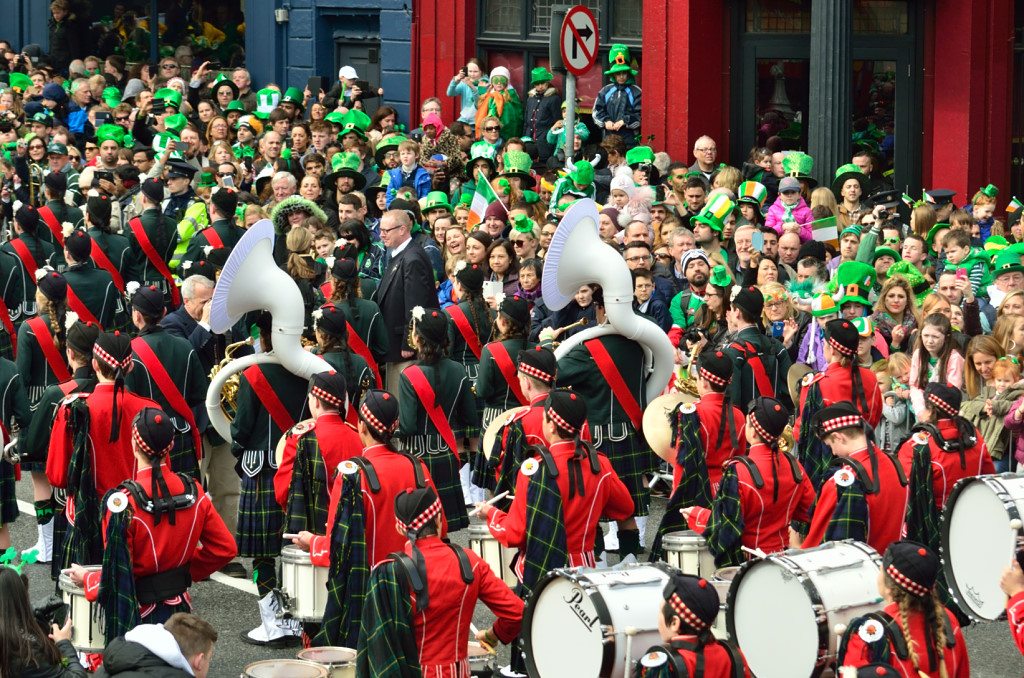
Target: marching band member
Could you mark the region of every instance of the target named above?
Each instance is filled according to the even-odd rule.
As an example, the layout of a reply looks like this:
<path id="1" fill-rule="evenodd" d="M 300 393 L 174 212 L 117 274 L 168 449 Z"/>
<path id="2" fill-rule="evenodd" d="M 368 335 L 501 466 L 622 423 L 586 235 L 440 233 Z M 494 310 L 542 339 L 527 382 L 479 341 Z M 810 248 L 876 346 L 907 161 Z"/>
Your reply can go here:
<path id="1" fill-rule="evenodd" d="M 94 564 L 102 561 L 101 518 L 101 498 L 124 479 L 134 477 L 136 466 L 132 449 L 131 428 L 135 415 L 144 408 L 157 406 L 153 401 L 125 390 L 125 374 L 132 368 L 131 341 L 127 334 L 115 333 L 99 333 L 93 347 L 92 366 L 98 382 L 92 392 L 73 392 L 64 399 L 58 408 L 48 449 L 46 474 L 53 487 L 67 489 L 66 515 L 69 528 L 63 542 L 60 561 L 62 568 L 74 563 Z"/>
<path id="2" fill-rule="evenodd" d="M 126 384 L 130 390 L 153 400 L 170 416 L 177 432 L 175 447 L 170 456 L 171 469 L 175 472 L 189 473 L 194 477 L 199 478 L 199 463 L 202 453 L 201 432 L 198 427 L 193 408 L 203 406 L 209 382 L 200 360 L 189 341 L 166 331 L 160 324 L 166 309 L 161 290 L 155 285 L 138 287 L 131 299 L 132 322 L 139 332 L 132 342 L 133 368 L 127 377 Z"/>
<path id="3" fill-rule="evenodd" d="M 642 551 L 643 534 L 650 503 L 650 493 L 645 477 L 654 469 L 654 456 L 644 443 L 641 432 L 642 413 L 646 403 L 643 345 L 618 334 L 609 334 L 592 339 L 576 346 L 558 361 L 557 386 L 570 388 L 584 399 L 589 419 L 588 424 L 597 449 L 609 459 L 618 476 L 630 491 L 634 506 L 634 517 L 622 517 L 609 533 L 606 549 L 613 552 L 618 545 L 618 552 L 623 558 L 630 554 L 639 555 Z M 597 287 L 592 295 L 598 325 L 607 322 L 602 288 Z"/>
<path id="4" fill-rule="evenodd" d="M 102 328 L 119 329 L 126 325 L 125 319 L 115 317 L 124 315 L 121 303 L 121 294 L 110 273 L 95 265 L 92 259 L 93 240 L 84 229 L 79 229 L 74 231 L 65 238 L 63 251 L 67 266 L 63 274 L 67 282 L 67 304 L 70 310 L 76 313 L 82 320 L 95 323 Z"/>
<path id="5" fill-rule="evenodd" d="M 530 349 L 519 351 L 516 363 L 517 367 L 516 376 L 520 390 L 529 405 L 518 411 L 499 431 L 489 458 L 479 457 L 477 466 L 474 470 L 474 482 L 478 485 L 492 490 L 494 495 L 514 491 L 520 466 L 525 457 L 525 450 L 530 446 L 548 446 L 543 430 L 544 406 L 548 395 L 553 388 L 557 372 L 557 362 L 551 349 L 541 346 L 535 346 Z M 509 499 L 502 499 L 494 505 L 505 508 L 512 503 Z M 589 430 L 581 434 L 581 439 L 589 440 Z"/>
<path id="6" fill-rule="evenodd" d="M 115 285 L 122 295 L 126 292 L 126 281 L 131 269 L 133 254 L 127 238 L 120 233 L 115 233 L 111 226 L 111 200 L 105 195 L 89 196 L 86 206 L 85 219 L 92 242 L 91 257 L 96 266 L 110 274 Z M 126 331 L 130 320 L 123 296 L 118 301 L 118 317 L 124 317 L 113 327 L 105 327 L 106 331 Z"/>
<path id="7" fill-rule="evenodd" d="M 465 496 L 460 481 L 459 470 L 464 461 L 460 456 L 457 441 L 460 437 L 456 432 L 479 427 L 479 417 L 470 381 L 464 366 L 443 356 L 448 340 L 448 317 L 438 310 L 415 307 L 412 312 L 410 340 L 417 352 L 417 362 L 401 372 L 399 393 L 400 413 L 399 435 L 407 450 L 424 460 L 438 489 L 450 532 L 468 527 Z M 478 438 L 471 438 L 470 447 L 476 447 Z M 475 451 L 471 449 L 461 453 L 472 455 Z"/>
<path id="8" fill-rule="evenodd" d="M 345 376 L 334 370 L 315 374 L 311 377 L 307 405 L 312 418 L 295 426 L 286 434 L 283 456 L 274 477 L 275 497 L 285 513 L 285 524 L 288 532 L 295 533 L 302 531 L 321 533 L 326 531 L 329 508 L 329 496 L 340 463 L 362 452 L 362 445 L 355 428 L 346 422 L 343 414 L 349 403 Z"/>
<path id="9" fill-rule="evenodd" d="M 1008 598 L 1006 605 L 1006 609 L 1010 632 L 1019 651 L 1024 655 L 1024 573 L 1016 557 L 1003 573 L 1000 584 L 1002 589 Z"/>
<path id="10" fill-rule="evenodd" d="M 528 592 L 546 572 L 559 567 L 595 567 L 594 545 L 601 516 L 620 521 L 632 515 L 634 508 L 631 492 L 617 475 L 606 456 L 595 451 L 591 444 L 579 441 L 579 435 L 587 419 L 587 405 L 583 395 L 557 388 L 549 393 L 544 405 L 543 432 L 549 446 L 526 449 L 534 454 L 522 463 L 516 483 L 515 497 L 507 512 L 486 504 L 478 505 L 492 535 L 503 545 L 521 550 L 514 570 Z"/>
<path id="11" fill-rule="evenodd" d="M 48 447 L 58 406 L 65 397 L 76 392 L 91 393 L 97 382 L 92 366 L 93 347 L 100 330 L 96 324 L 83 322 L 71 315 L 66 318 L 66 356 L 72 372 L 71 380 L 47 388 L 37 402 L 27 428 L 19 434 L 19 448 L 22 468 L 38 474 L 49 488 L 45 473 Z M 52 559 L 53 543 L 62 544 L 67 526 L 66 516 L 55 509 L 64 506 L 56 501 L 52 492 L 50 497 L 34 502 L 39 540 L 30 550 L 36 550 L 38 562 L 54 562 L 54 577 L 59 571 L 59 559 Z"/>
<path id="12" fill-rule="evenodd" d="M 36 272 L 45 267 L 51 265 L 55 250 L 54 246 L 38 237 L 40 218 L 37 209 L 29 205 L 22 205 L 14 215 L 13 226 L 14 237 L 0 246 L 0 250 L 16 257 L 21 265 L 23 299 L 20 303 L 20 314 L 25 320 L 37 314 L 36 280 Z M 28 397 L 33 398 L 31 392 Z"/>
<path id="13" fill-rule="evenodd" d="M 746 560 L 741 548 L 759 549 L 768 554 L 784 550 L 788 545 L 788 528 L 791 521 L 808 523 L 815 498 L 813 489 L 797 460 L 790 454 L 779 449 L 779 442 L 788 422 L 788 413 L 782 403 L 776 399 L 760 397 L 751 404 L 745 420 L 744 435 L 749 447 L 747 455 L 738 455 L 728 460 L 714 500 L 710 508 L 692 507 L 681 510 L 691 528 L 704 536 L 718 566 L 736 565 Z"/>
<path id="14" fill-rule="evenodd" d="M 343 414 L 348 422 L 354 426 L 357 420 L 355 412 L 355 404 L 361 402 L 362 392 L 376 382 L 376 378 L 363 357 L 353 350 L 350 345 L 351 329 L 344 312 L 336 305 L 328 303 L 312 313 L 318 352 L 344 379 L 347 387 L 347 400 L 351 405 Z"/>
<path id="15" fill-rule="evenodd" d="M 761 332 L 760 326 L 764 305 L 764 297 L 758 288 L 751 286 L 734 291 L 727 317 L 729 330 L 734 340 L 723 350 L 734 363 L 734 374 L 729 387 L 730 400 L 735 403 L 747 403 L 759 396 L 779 399 L 787 409 L 791 409 L 787 387 L 786 378 L 791 362 L 789 354 L 779 341 Z"/>
<path id="16" fill-rule="evenodd" d="M 236 413 L 231 425 L 232 453 L 238 461 L 236 469 L 241 479 L 237 536 L 240 557 L 253 558 L 253 574 L 260 600 L 261 625 L 242 635 L 242 640 L 248 644 L 281 647 L 293 644 L 299 629 L 293 625 L 278 625 L 272 601 L 272 591 L 277 585 L 275 560 L 280 554 L 284 514 L 275 497 L 274 478 L 277 467 L 275 450 L 283 434 L 294 427 L 302 412 L 308 387 L 307 381 L 295 375 L 277 363 L 254 364 L 240 374 Z M 254 316 L 254 322 L 259 331 L 260 352 L 273 351 L 271 315 L 265 311 Z"/>
<path id="17" fill-rule="evenodd" d="M 491 570 L 489 565 L 470 550 L 445 543 L 439 536 L 442 529 L 442 504 L 432 488 L 423 488 L 402 493 L 395 500 L 396 527 L 409 539 L 403 550 L 377 565 L 371 573 L 363 610 L 356 673 L 361 676 L 377 676 L 389 668 L 396 675 L 420 675 L 435 678 L 464 678 L 470 674 L 467 657 L 469 628 L 477 600 L 483 601 L 497 618 L 492 628 L 479 631 L 476 639 L 491 645 L 510 642 L 519 632 L 524 604 Z"/>
<path id="18" fill-rule="evenodd" d="M 920 543 L 905 540 L 892 543 L 884 553 L 878 586 L 886 605 L 881 612 L 867 615 L 853 621 L 844 635 L 839 651 L 838 665 L 859 667 L 874 661 L 889 663 L 902 677 L 941 678 L 967 678 L 970 674 L 968 653 L 962 632 L 954 614 L 943 606 L 936 593 L 936 580 L 942 564 L 935 552 Z"/>
<path id="19" fill-rule="evenodd" d="M 180 294 L 170 268 L 170 263 L 179 239 L 176 222 L 163 214 L 161 209 L 165 193 L 165 183 L 162 179 L 150 178 L 143 182 L 140 192 L 143 210 L 140 215 L 130 220 L 126 231 L 133 260 L 127 279 L 137 281 L 144 286 L 155 285 L 162 293 L 165 304 L 172 309 L 181 304 Z"/>
<path id="20" fill-rule="evenodd" d="M 329 271 L 333 282 L 329 294 L 325 295 L 328 303 L 332 304 L 343 313 L 348 324 L 348 344 L 351 350 L 359 354 L 374 373 L 377 388 L 383 388 L 381 369 L 387 354 L 389 340 L 386 326 L 382 317 L 380 309 L 374 301 L 360 297 L 359 270 L 355 259 L 342 257 L 330 262 Z"/>
<path id="21" fill-rule="evenodd" d="M 803 548 L 816 546 L 825 541 L 835 541 L 850 538 L 865 542 L 881 554 L 894 541 L 899 539 L 906 502 L 906 478 L 900 463 L 883 452 L 867 439 L 863 417 L 851 403 L 840 403 L 820 409 L 809 422 L 813 431 L 831 450 L 840 467 L 822 486 L 815 506 L 809 531 L 803 541 Z"/>
<path id="22" fill-rule="evenodd" d="M 484 429 L 500 414 L 513 407 L 528 405 L 529 401 L 521 389 L 515 358 L 520 352 L 529 349 L 530 303 L 517 295 L 505 296 L 498 302 L 495 323 L 497 334 L 495 340 L 482 346 L 476 383 L 476 394 L 485 403 L 482 424 Z"/>
<path id="23" fill-rule="evenodd" d="M 632 675 L 636 678 L 680 678 L 700 675 L 704 678 L 740 678 L 751 675 L 739 650 L 727 641 L 719 641 L 712 635 L 711 628 L 720 612 L 720 601 L 716 589 L 705 579 L 690 575 L 672 572 L 663 592 L 664 602 L 658 617 L 658 630 L 664 644 L 651 647 L 638 662 Z"/>
<path id="24" fill-rule="evenodd" d="M 207 248 L 218 249 L 229 249 L 234 247 L 245 232 L 235 224 L 235 212 L 238 202 L 238 195 L 235 189 L 227 187 L 215 188 L 209 200 L 209 205 L 211 224 L 193 235 L 188 244 L 188 248 L 182 258 L 180 263 L 197 261 L 206 258 L 208 254 Z"/>
<path id="25" fill-rule="evenodd" d="M 358 408 L 358 435 L 364 448 L 362 455 L 341 464 L 331 490 L 326 536 L 300 531 L 292 543 L 310 551 L 313 565 L 329 568 L 328 599 L 317 645 L 354 647 L 358 641 L 361 605 L 369 570 L 393 552 L 403 550 L 406 539 L 395 530 L 394 500 L 399 494 L 409 488 L 430 488 L 436 492 L 425 463 L 407 453 L 396 451 L 391 439 L 399 424 L 398 400 L 386 391 L 370 390 Z M 442 513 L 441 536 L 446 532 Z"/>
<path id="26" fill-rule="evenodd" d="M 30 408 L 22 381 L 16 364 L 10 360 L 0 357 L 0 430 L 3 446 L 12 440 L 11 431 L 28 427 L 30 419 Z M 8 461 L 0 448 L 0 548 L 7 549 L 10 545 L 10 534 L 7 526 L 15 521 L 19 512 L 15 492 L 16 473 L 14 465 Z M 42 540 L 42 533 L 40 524 L 40 540 Z M 37 523 L 40 516 L 37 510 Z"/>
<path id="27" fill-rule="evenodd" d="M 841 402 L 853 402 L 861 416 L 873 427 L 878 425 L 882 412 L 882 401 L 875 375 L 870 369 L 858 366 L 857 353 L 860 339 L 857 329 L 850 320 L 836 319 L 827 322 L 824 329 L 825 340 L 823 350 L 827 365 L 824 371 L 806 376 L 803 381 L 794 432 L 797 443 L 798 455 L 815 488 L 819 489 L 828 477 L 833 455 L 806 425 L 820 409 Z"/>
<path id="28" fill-rule="evenodd" d="M 132 446 L 137 472 L 104 497 L 104 552 L 102 570 L 88 571 L 78 564 L 69 568 L 71 580 L 84 588 L 86 600 L 100 601 L 105 617 L 105 634 L 107 642 L 142 623 L 158 624 L 165 622 L 176 612 L 191 612 L 191 601 L 188 590 L 192 582 L 205 579 L 235 557 L 237 549 L 233 538 L 205 492 L 189 474 L 171 472 L 168 456 L 175 444 L 176 428 L 167 414 L 156 408 L 146 407 L 135 416 L 132 425 Z"/>

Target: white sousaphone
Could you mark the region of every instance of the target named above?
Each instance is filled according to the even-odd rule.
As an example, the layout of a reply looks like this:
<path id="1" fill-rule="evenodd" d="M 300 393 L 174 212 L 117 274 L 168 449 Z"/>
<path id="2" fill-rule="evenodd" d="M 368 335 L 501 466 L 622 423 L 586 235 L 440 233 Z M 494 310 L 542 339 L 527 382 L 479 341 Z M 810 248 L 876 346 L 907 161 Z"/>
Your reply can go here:
<path id="1" fill-rule="evenodd" d="M 546 305 L 553 310 L 559 310 L 567 305 L 581 286 L 596 283 L 602 287 L 607 323 L 580 332 L 561 342 L 555 351 L 556 358 L 561 358 L 578 344 L 598 337 L 618 333 L 641 344 L 645 357 L 645 371 L 648 376 L 646 393 L 648 402 L 658 396 L 668 384 L 674 365 L 675 351 L 665 332 L 653 322 L 635 313 L 633 309 L 634 289 L 631 274 L 620 253 L 599 238 L 597 206 L 592 199 L 583 199 L 575 202 L 561 219 L 547 251 L 542 278 L 542 295 Z"/>
<path id="2" fill-rule="evenodd" d="M 233 249 L 219 277 L 213 294 L 210 322 L 212 333 L 226 333 L 247 312 L 266 310 L 272 315 L 273 350 L 232 360 L 213 377 L 207 392 L 206 406 L 211 423 L 224 440 L 231 441 L 231 423 L 222 411 L 220 404 L 222 388 L 231 376 L 255 364 L 274 363 L 305 379 L 332 368 L 325 360 L 303 349 L 300 340 L 305 325 L 304 306 L 300 291 L 292 278 L 277 265 L 273 258 L 275 233 L 271 220 L 263 219 L 249 228 Z"/>

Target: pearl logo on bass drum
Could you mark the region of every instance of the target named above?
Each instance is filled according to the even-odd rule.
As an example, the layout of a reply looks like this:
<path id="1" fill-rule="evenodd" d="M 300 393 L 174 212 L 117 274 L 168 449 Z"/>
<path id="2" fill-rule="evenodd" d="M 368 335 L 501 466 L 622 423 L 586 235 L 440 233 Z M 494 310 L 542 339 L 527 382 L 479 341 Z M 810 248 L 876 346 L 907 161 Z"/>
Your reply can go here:
<path id="1" fill-rule="evenodd" d="M 581 604 L 584 598 L 583 590 L 578 589 L 574 589 L 568 597 L 563 596 L 563 599 L 573 613 L 588 630 L 592 628 L 597 623 L 598 619 L 589 615 L 583 608 Z"/>

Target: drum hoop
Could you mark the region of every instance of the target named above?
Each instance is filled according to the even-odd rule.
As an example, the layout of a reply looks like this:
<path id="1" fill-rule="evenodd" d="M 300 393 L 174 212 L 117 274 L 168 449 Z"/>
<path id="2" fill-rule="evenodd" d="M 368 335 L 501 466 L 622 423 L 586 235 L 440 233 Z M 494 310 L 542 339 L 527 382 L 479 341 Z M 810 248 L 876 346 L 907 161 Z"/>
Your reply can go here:
<path id="1" fill-rule="evenodd" d="M 1001 482 L 1001 478 L 1024 478 L 1024 475 L 1007 473 L 998 475 L 966 477 L 956 482 L 948 498 L 942 512 L 940 532 L 941 546 L 941 563 L 945 574 L 947 589 L 953 601 L 972 621 L 979 622 L 995 621 L 1007 618 L 1005 610 L 993 621 L 978 615 L 967 605 L 954 575 L 950 556 L 950 527 L 952 508 L 960 494 L 974 482 L 981 482 L 989 486 L 1004 505 L 1011 520 L 1020 520 L 1021 516 L 1005 485 Z M 1024 528 L 1017 530 L 1018 537 L 1024 535 Z"/>
<path id="2" fill-rule="evenodd" d="M 552 580 L 562 577 L 569 579 L 583 588 L 595 607 L 603 635 L 604 629 L 611 626 L 611 619 L 606 605 L 600 595 L 595 596 L 594 592 L 599 593 L 594 586 L 584 586 L 581 582 L 583 573 L 577 568 L 558 568 L 549 572 L 541 578 L 531 594 L 526 606 L 521 627 L 521 638 L 529 676 L 540 676 L 532 651 L 532 618 L 537 605 L 529 603 L 535 603 L 544 589 Z M 609 675 L 615 663 L 614 646 L 609 643 L 602 643 L 602 660 L 600 675 Z"/>

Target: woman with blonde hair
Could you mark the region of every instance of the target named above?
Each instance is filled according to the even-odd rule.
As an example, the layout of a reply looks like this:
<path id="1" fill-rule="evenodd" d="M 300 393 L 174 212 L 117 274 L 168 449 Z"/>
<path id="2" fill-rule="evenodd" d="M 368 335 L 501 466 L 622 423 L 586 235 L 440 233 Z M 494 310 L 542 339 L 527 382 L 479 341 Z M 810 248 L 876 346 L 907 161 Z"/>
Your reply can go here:
<path id="1" fill-rule="evenodd" d="M 1007 315 L 998 319 L 993 329 L 992 335 L 999 343 L 1008 356 L 1020 357 L 1024 350 L 1024 317 Z"/>
<path id="2" fill-rule="evenodd" d="M 930 206 L 926 204 L 922 204 L 914 207 L 911 212 L 910 223 L 911 231 L 923 237 L 927 237 L 932 228 L 936 225 L 937 221 L 935 210 Z"/>
<path id="3" fill-rule="evenodd" d="M 311 317 L 312 312 L 324 302 L 318 285 L 323 282 L 325 266 L 315 260 L 315 253 L 313 249 L 314 237 L 308 228 L 294 228 L 287 233 L 286 240 L 287 253 L 286 270 L 298 286 L 302 296 L 307 318 Z M 303 334 L 307 339 L 315 341 L 316 337 L 310 325 Z"/>
<path id="4" fill-rule="evenodd" d="M 878 335 L 884 339 L 890 353 L 909 350 L 911 336 L 921 321 L 914 302 L 915 297 L 909 282 L 901 276 L 897 275 L 886 280 L 882 287 L 874 307 L 872 318 Z"/>
<path id="5" fill-rule="evenodd" d="M 993 366 L 997 361 L 1005 356 L 1005 351 L 1002 345 L 993 335 L 980 335 L 975 337 L 969 342 L 965 353 L 966 357 L 964 374 L 965 388 L 969 398 L 975 398 L 990 379 Z"/>
<path id="6" fill-rule="evenodd" d="M 1007 294 L 1003 299 L 998 308 L 997 315 L 997 319 L 1006 315 L 1011 315 L 1024 316 L 1024 291 L 1016 290 Z"/>
<path id="7" fill-rule="evenodd" d="M 723 188 L 729 190 L 735 199 L 739 185 L 743 180 L 743 176 L 739 169 L 731 166 L 725 166 L 718 170 L 712 178 L 712 188 Z"/>
<path id="8" fill-rule="evenodd" d="M 814 189 L 811 193 L 810 207 L 812 211 L 817 207 L 824 207 L 830 210 L 833 216 L 839 218 L 839 211 L 837 202 L 834 194 L 830 188 L 826 186 L 820 186 Z"/>

